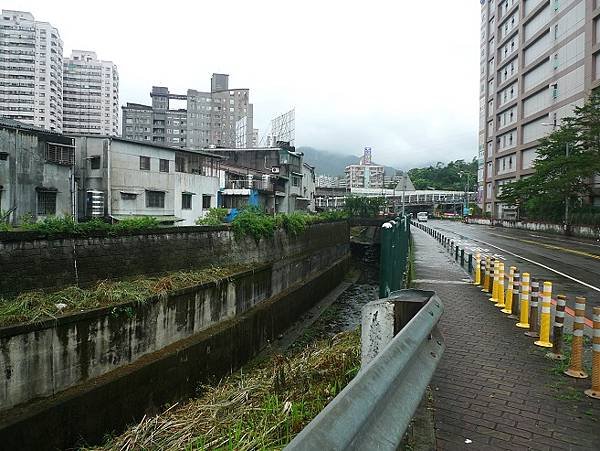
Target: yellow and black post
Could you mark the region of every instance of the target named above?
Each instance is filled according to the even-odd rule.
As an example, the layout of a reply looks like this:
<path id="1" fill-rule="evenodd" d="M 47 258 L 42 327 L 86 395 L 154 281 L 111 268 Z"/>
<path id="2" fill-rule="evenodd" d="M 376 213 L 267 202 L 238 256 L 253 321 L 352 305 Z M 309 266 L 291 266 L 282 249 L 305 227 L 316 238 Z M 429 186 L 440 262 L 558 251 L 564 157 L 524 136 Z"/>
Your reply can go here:
<path id="1" fill-rule="evenodd" d="M 535 338 L 539 338 L 539 282 L 532 278 L 531 283 L 531 290 L 529 320 L 530 326 L 528 332 L 525 332 L 525 335 Z"/>
<path id="2" fill-rule="evenodd" d="M 520 305 L 520 321 L 516 325 L 517 327 L 525 329 L 529 329 L 530 326 L 529 321 L 529 293 L 530 273 L 523 273 L 522 278 L 521 286 Z"/>

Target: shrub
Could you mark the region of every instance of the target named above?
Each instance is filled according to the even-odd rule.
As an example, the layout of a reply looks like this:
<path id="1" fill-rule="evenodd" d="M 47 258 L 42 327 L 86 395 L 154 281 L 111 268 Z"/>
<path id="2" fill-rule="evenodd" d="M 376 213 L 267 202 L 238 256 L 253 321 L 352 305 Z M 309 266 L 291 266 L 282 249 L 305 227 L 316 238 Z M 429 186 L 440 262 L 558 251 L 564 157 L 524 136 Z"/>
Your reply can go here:
<path id="1" fill-rule="evenodd" d="M 123 219 L 116 223 L 112 225 L 112 231 L 120 232 L 121 231 L 134 231 L 157 228 L 161 225 L 155 217 L 138 217 L 136 218 L 129 218 Z"/>
<path id="2" fill-rule="evenodd" d="M 248 208 L 241 211 L 232 222 L 234 234 L 238 237 L 249 235 L 253 237 L 258 241 L 263 237 L 265 238 L 272 237 L 279 221 L 275 218 L 259 211 L 253 208 Z"/>
<path id="3" fill-rule="evenodd" d="M 79 223 L 70 217 L 47 217 L 35 223 L 30 217 L 25 216 L 21 218 L 21 225 L 18 230 L 31 231 L 49 236 L 59 234 L 81 235 L 83 236 L 97 232 L 106 232 L 111 234 L 128 231 L 135 231 L 156 228 L 161 225 L 155 217 L 140 217 L 124 219 L 114 224 L 110 224 L 101 219 L 95 218 L 88 221 Z M 0 231 L 5 231 L 16 230 L 8 227 L 6 230 L 0 228 Z"/>
<path id="4" fill-rule="evenodd" d="M 305 230 L 311 216 L 305 213 L 296 212 L 288 215 L 283 215 L 282 222 L 282 226 L 286 232 L 293 236 L 299 235 L 301 233 Z"/>
<path id="5" fill-rule="evenodd" d="M 225 223 L 225 219 L 228 213 L 228 209 L 224 208 L 211 208 L 207 214 L 204 218 L 199 218 L 195 221 L 197 225 L 220 225 Z"/>

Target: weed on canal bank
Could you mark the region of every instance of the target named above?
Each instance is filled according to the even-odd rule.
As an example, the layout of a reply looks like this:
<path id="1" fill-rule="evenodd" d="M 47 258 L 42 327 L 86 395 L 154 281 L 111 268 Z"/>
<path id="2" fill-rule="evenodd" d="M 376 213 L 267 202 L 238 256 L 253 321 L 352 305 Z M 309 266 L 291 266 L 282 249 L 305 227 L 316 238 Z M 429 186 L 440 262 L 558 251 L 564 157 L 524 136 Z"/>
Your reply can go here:
<path id="1" fill-rule="evenodd" d="M 262 449 L 280 449 L 292 440 L 347 384 L 358 372 L 360 365 L 360 332 L 356 330 L 337 334 L 331 338 L 315 341 L 299 349 L 292 350 L 287 355 L 275 355 L 270 358 L 245 367 L 241 371 L 222 380 L 218 385 L 202 387 L 203 392 L 199 397 L 185 403 L 175 404 L 157 416 L 147 417 L 121 435 L 110 440 L 100 449 L 111 450 L 156 449 L 164 450 L 197 449 L 247 450 Z"/>

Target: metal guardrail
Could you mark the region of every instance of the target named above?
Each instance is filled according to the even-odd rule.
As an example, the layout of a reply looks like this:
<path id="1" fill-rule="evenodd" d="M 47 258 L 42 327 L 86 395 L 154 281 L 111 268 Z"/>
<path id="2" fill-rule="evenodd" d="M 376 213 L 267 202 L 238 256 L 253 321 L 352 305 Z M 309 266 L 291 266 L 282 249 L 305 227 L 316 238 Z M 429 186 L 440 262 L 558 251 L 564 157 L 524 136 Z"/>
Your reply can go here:
<path id="1" fill-rule="evenodd" d="M 443 312 L 443 304 L 434 292 L 410 289 L 392 293 L 391 297 L 367 304 L 363 309 L 362 329 L 363 365 L 360 372 L 330 403 L 285 449 L 292 451 L 299 450 L 396 450 L 401 442 L 445 349 L 444 341 L 436 326 Z"/>

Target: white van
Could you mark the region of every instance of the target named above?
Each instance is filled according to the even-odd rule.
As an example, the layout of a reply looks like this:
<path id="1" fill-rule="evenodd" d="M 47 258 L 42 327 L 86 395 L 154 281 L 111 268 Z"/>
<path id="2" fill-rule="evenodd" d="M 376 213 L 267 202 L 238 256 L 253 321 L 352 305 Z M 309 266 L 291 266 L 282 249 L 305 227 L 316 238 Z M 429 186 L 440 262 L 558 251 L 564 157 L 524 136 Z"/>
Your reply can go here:
<path id="1" fill-rule="evenodd" d="M 427 222 L 428 217 L 428 213 L 426 212 L 419 212 L 417 215 L 417 221 L 420 222 Z"/>

